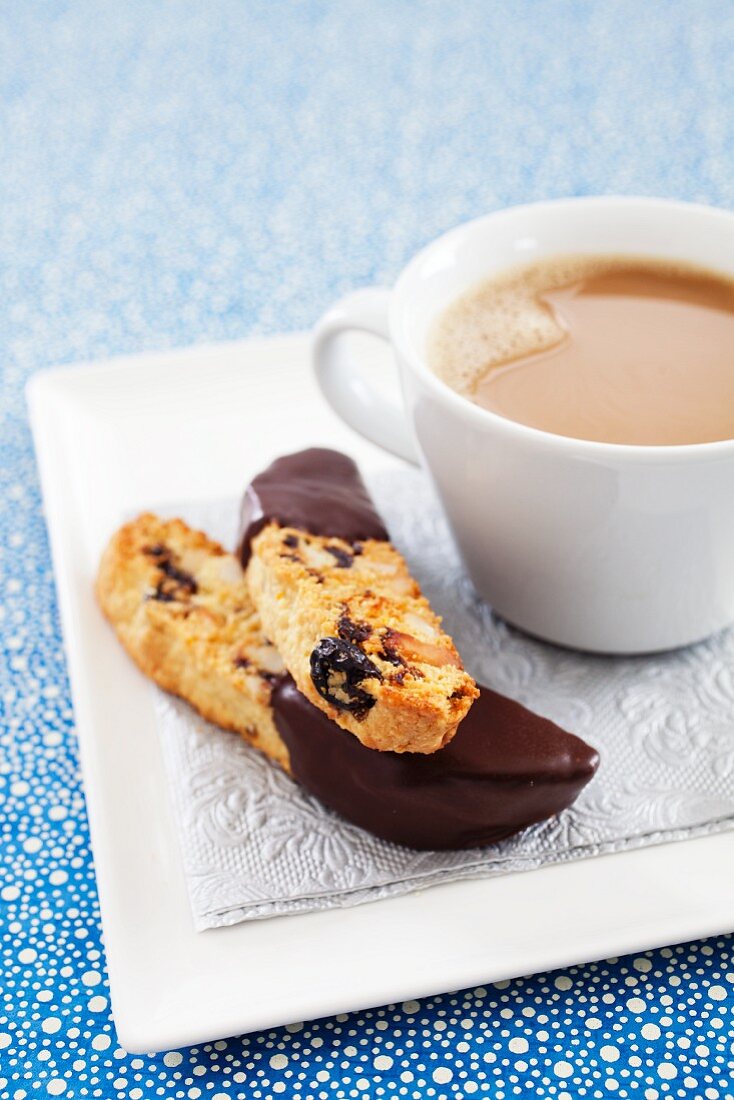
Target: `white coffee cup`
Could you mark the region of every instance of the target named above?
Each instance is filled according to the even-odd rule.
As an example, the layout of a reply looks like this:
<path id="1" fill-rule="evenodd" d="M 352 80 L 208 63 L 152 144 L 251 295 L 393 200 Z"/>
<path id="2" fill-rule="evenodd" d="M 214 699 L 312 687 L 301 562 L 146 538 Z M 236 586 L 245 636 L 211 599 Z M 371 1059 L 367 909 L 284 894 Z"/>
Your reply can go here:
<path id="1" fill-rule="evenodd" d="M 513 265 L 560 253 L 612 253 L 681 259 L 734 275 L 734 214 L 704 206 L 644 198 L 601 197 L 547 202 L 503 210 L 457 227 L 422 250 L 404 269 L 392 291 L 373 287 L 346 296 L 323 317 L 315 329 L 314 361 L 321 388 L 335 411 L 365 438 L 410 461 L 421 461 L 432 476 L 467 569 L 480 595 L 505 619 L 535 635 L 566 646 L 605 653 L 632 654 L 668 649 L 698 641 L 734 621 L 734 441 L 675 446 L 632 446 L 571 439 L 524 426 L 475 405 L 442 382 L 427 366 L 426 345 L 431 326 L 446 305 L 480 280 Z M 351 330 L 363 330 L 392 342 L 401 383 L 403 408 L 383 392 L 363 364 L 351 362 L 341 337 Z"/>

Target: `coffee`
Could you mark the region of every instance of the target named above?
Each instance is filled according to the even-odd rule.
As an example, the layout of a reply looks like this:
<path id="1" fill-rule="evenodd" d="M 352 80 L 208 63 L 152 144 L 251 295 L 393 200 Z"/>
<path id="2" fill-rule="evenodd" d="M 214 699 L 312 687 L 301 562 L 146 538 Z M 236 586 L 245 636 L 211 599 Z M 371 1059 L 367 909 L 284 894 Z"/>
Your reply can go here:
<path id="1" fill-rule="evenodd" d="M 430 336 L 429 362 L 436 375 L 477 404 L 511 420 L 563 436 L 613 443 L 648 445 L 692 444 L 734 438 L 734 278 L 681 263 L 625 256 L 559 256 L 508 271 L 471 289 L 444 311 Z"/>

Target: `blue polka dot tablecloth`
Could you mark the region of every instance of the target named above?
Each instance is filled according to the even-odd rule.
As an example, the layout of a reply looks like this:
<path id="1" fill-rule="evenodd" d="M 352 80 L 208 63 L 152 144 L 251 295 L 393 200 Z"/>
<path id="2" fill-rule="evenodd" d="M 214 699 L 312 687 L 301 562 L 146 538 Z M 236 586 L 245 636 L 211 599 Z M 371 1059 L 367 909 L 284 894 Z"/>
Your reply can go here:
<path id="1" fill-rule="evenodd" d="M 94 877 L 49 553 L 21 388 L 34 369 L 53 363 L 307 327 L 336 295 L 366 282 L 390 282 L 415 249 L 455 222 L 503 205 L 554 196 L 609 192 L 656 194 L 734 207 L 734 7 L 717 2 L 539 0 L 535 2 L 360 0 L 179 0 L 175 3 L 7 0 L 0 11 L 0 668 L 0 914 L 3 954 L 0 987 L 0 1097 L 200 1098 L 488 1097 L 692 1097 L 716 1100 L 734 1096 L 732 938 L 723 937 L 490 986 L 151 1056 L 132 1057 L 117 1045 L 109 1004 Z"/>

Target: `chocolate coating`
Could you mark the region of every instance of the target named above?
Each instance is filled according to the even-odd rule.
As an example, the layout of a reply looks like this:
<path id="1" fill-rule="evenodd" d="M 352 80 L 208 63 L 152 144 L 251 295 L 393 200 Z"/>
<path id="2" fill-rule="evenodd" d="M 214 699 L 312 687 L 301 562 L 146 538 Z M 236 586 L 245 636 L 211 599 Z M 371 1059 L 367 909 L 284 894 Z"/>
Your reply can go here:
<path id="1" fill-rule="evenodd" d="M 360 827 L 388 841 L 418 849 L 459 849 L 490 845 L 530 825 L 554 815 L 569 806 L 596 771 L 599 755 L 587 743 L 506 697 L 484 687 L 448 746 L 432 754 L 379 752 L 363 746 L 356 737 L 338 727 L 302 695 L 288 675 L 275 684 L 272 697 L 276 726 L 288 749 L 294 778 L 328 807 Z"/>
<path id="2" fill-rule="evenodd" d="M 254 478 L 246 491 L 242 507 L 239 555 L 243 565 L 249 561 L 251 540 L 269 523 L 274 521 L 285 527 L 299 528 L 312 534 L 338 538 L 350 543 L 368 539 L 387 540 L 388 534 L 371 500 L 355 463 L 345 454 L 326 448 L 312 448 L 279 458 Z"/>

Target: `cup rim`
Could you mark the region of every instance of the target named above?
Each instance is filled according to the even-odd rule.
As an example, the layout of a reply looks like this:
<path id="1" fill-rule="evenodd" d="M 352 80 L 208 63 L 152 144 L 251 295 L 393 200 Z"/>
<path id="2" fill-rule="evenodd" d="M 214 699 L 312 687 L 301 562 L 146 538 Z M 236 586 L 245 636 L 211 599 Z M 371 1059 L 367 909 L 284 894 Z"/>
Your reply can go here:
<path id="1" fill-rule="evenodd" d="M 670 445 L 662 444 L 628 444 L 579 439 L 525 425 L 477 405 L 453 389 L 432 371 L 407 340 L 403 340 L 399 319 L 402 298 L 419 268 L 433 251 L 487 223 L 526 211 L 538 212 L 583 206 L 640 207 L 663 209 L 684 216 L 695 213 L 718 219 L 734 231 L 734 212 L 705 204 L 645 196 L 610 195 L 559 198 L 509 206 L 461 223 L 435 238 L 415 254 L 402 270 L 394 286 L 389 302 L 389 326 L 392 342 L 405 361 L 429 389 L 470 425 L 479 429 L 490 425 L 505 437 L 591 461 L 600 459 L 656 464 L 723 459 L 734 454 L 734 438 L 707 442 Z"/>

